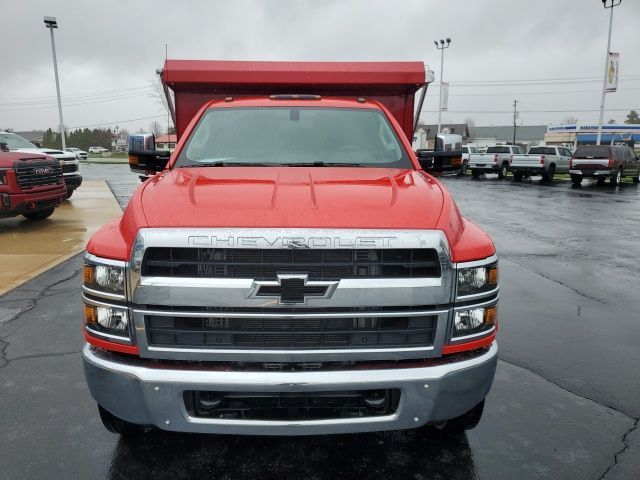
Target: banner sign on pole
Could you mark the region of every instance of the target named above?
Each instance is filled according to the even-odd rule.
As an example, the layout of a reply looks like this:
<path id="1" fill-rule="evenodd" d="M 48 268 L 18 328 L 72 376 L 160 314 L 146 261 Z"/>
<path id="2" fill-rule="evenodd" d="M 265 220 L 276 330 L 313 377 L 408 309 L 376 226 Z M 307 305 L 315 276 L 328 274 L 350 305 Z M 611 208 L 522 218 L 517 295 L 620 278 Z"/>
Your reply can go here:
<path id="1" fill-rule="evenodd" d="M 616 92 L 618 83 L 619 59 L 619 53 L 610 52 L 609 57 L 607 70 L 606 87 L 606 92 Z"/>
<path id="2" fill-rule="evenodd" d="M 440 107 L 442 111 L 447 111 L 448 106 L 449 84 L 448 82 L 442 82 L 442 102 Z"/>

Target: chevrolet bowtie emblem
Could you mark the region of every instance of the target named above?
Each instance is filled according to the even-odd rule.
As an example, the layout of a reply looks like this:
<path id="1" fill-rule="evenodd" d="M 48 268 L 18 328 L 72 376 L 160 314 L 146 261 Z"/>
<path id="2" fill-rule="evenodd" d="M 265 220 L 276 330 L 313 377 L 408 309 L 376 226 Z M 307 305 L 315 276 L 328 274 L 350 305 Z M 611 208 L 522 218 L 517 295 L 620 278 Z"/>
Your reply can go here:
<path id="1" fill-rule="evenodd" d="M 271 298 L 278 299 L 278 304 L 306 304 L 308 299 L 313 298 L 327 299 L 331 297 L 339 282 L 337 281 L 312 281 L 308 280 L 308 275 L 304 274 L 278 274 L 276 281 L 256 281 L 255 280 L 248 298 Z"/>

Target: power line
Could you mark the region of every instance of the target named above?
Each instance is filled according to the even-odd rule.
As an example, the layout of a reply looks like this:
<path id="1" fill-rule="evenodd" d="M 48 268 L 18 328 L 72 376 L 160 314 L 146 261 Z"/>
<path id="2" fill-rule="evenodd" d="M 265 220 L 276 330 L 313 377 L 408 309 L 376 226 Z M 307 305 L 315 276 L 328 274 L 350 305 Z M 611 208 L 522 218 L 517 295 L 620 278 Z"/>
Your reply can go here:
<path id="1" fill-rule="evenodd" d="M 123 120 L 118 120 L 104 123 L 85 125 L 80 126 L 66 127 L 69 129 L 78 129 L 90 127 L 103 126 L 113 125 L 117 124 L 128 123 L 136 121 L 153 119 L 164 118 L 165 114 L 164 112 L 153 116 L 143 117 L 133 119 Z"/>
<path id="2" fill-rule="evenodd" d="M 149 93 L 134 94 L 111 97 L 107 97 L 84 101 L 79 101 L 75 102 L 71 101 L 65 103 L 64 107 L 82 106 L 90 104 L 101 103 L 113 101 L 126 100 L 142 97 L 150 97 Z M 56 108 L 56 104 L 49 104 L 37 106 L 33 105 L 27 105 L 14 108 L 4 108 L 0 103 L 0 111 L 14 111 L 37 110 Z M 11 104 L 10 107 L 14 107 Z"/>
<path id="3" fill-rule="evenodd" d="M 144 85 L 146 86 L 132 87 L 121 89 L 78 93 L 62 95 L 62 99 L 69 99 L 77 97 L 86 97 L 97 96 L 107 94 L 112 94 L 123 93 L 137 90 L 152 89 L 154 88 L 149 85 Z M 32 97 L 0 97 L 0 102 L 7 100 L 11 101 L 14 100 L 39 100 L 56 99 L 56 96 L 34 96 Z"/>

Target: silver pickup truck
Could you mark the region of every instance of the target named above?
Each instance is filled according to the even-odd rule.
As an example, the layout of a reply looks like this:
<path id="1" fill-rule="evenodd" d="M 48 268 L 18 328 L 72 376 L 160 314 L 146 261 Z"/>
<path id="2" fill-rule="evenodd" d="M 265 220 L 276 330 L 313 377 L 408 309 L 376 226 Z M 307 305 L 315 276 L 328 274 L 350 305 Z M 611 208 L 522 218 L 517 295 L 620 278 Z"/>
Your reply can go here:
<path id="1" fill-rule="evenodd" d="M 485 154 L 469 154 L 469 168 L 471 169 L 473 178 L 479 178 L 484 173 L 497 173 L 500 180 L 506 177 L 513 155 L 525 153 L 522 147 L 511 145 L 496 145 L 488 148 Z"/>
<path id="2" fill-rule="evenodd" d="M 523 155 L 514 155 L 511 162 L 511 170 L 513 174 L 514 181 L 522 181 L 523 176 L 542 175 L 542 182 L 549 182 L 553 180 L 555 173 L 568 173 L 569 169 L 569 164 L 572 154 L 570 150 L 564 147 L 550 146 L 539 146 L 537 147 L 530 147 L 528 153 Z"/>

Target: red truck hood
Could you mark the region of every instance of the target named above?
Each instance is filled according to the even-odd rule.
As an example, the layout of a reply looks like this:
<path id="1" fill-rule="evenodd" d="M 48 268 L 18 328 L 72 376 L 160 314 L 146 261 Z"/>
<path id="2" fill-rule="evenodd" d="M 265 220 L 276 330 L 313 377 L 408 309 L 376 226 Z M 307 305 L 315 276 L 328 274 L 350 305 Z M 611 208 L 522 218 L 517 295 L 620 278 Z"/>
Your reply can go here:
<path id="1" fill-rule="evenodd" d="M 134 196 L 134 200 L 141 203 L 142 212 L 147 224 L 137 227 L 296 227 L 319 228 L 402 228 L 406 229 L 435 228 L 443 206 L 443 194 L 436 181 L 414 170 L 379 168 L 289 167 L 210 167 L 206 168 L 180 168 L 169 171 L 148 181 L 140 195 Z"/>

